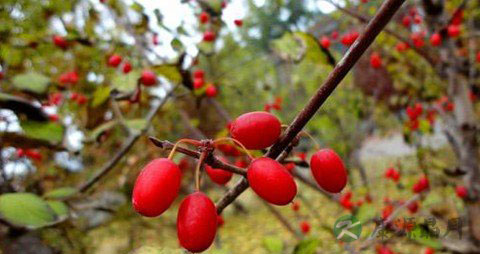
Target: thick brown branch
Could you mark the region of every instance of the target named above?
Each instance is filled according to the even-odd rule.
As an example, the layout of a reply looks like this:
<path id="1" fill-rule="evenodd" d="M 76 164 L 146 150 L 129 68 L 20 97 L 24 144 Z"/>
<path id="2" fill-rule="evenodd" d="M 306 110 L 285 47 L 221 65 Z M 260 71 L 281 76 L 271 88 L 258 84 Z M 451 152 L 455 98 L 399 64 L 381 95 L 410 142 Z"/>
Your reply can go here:
<path id="1" fill-rule="evenodd" d="M 361 56 L 372 43 L 381 31 L 391 19 L 395 13 L 406 0 L 387 0 L 382 5 L 377 13 L 369 23 L 364 32 L 335 67 L 323 84 L 317 91 L 304 108 L 298 115 L 280 138 L 279 141 L 270 148 L 265 156 L 276 159 L 281 153 L 293 140 L 314 115 L 344 78 Z M 220 214 L 226 206 L 232 202 L 242 193 L 247 189 L 249 185 L 247 180 L 243 177 L 231 190 L 226 193 L 224 197 L 217 202 L 217 212 Z"/>

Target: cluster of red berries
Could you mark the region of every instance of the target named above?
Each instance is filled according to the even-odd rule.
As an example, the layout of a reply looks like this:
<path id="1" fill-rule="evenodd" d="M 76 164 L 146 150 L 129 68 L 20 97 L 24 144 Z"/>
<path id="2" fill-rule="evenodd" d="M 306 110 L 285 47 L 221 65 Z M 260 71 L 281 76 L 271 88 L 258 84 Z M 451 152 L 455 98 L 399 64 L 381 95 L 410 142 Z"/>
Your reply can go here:
<path id="1" fill-rule="evenodd" d="M 363 205 L 364 201 L 364 200 L 361 199 L 354 202 L 353 200 L 352 202 L 353 194 L 350 190 L 343 195 L 340 197 L 339 202 L 342 207 L 347 210 L 351 210 L 350 211 Z M 370 203 L 373 201 L 368 193 L 365 197 L 365 201 L 368 203 Z"/>
<path id="2" fill-rule="evenodd" d="M 429 180 L 426 176 L 422 176 L 422 177 L 418 179 L 416 183 L 413 185 L 412 190 L 415 193 L 420 193 L 428 189 L 429 189 Z"/>
<path id="3" fill-rule="evenodd" d="M 423 107 L 421 103 L 417 103 L 413 106 L 408 106 L 406 109 L 406 113 L 408 117 L 407 128 L 408 126 L 410 130 L 414 130 L 418 129 L 419 125 L 419 118 L 422 114 L 423 112 Z"/>
<path id="4" fill-rule="evenodd" d="M 203 70 L 199 69 L 194 71 L 193 76 L 193 86 L 195 90 L 199 89 L 204 88 L 205 94 L 208 97 L 216 97 L 218 93 L 218 91 L 215 85 L 211 83 L 210 83 L 205 86 L 205 74 Z"/>
<path id="5" fill-rule="evenodd" d="M 71 85 L 76 85 L 79 80 L 79 76 L 77 72 L 75 71 L 72 71 L 61 74 L 60 77 L 59 75 L 58 81 L 62 86 Z"/>
<path id="6" fill-rule="evenodd" d="M 274 101 L 275 102 L 270 103 L 266 103 L 264 106 L 264 111 L 269 112 L 273 110 L 280 110 L 282 109 L 282 105 L 283 99 L 280 97 L 276 97 Z"/>
<path id="7" fill-rule="evenodd" d="M 385 173 L 385 178 L 393 180 L 394 182 L 398 182 L 400 178 L 400 174 L 397 170 L 392 167 L 391 167 L 387 169 Z"/>
<path id="8" fill-rule="evenodd" d="M 69 42 L 63 37 L 59 35 L 54 35 L 52 36 L 52 40 L 54 44 L 54 45 L 64 50 L 68 48 L 69 44 Z"/>
<path id="9" fill-rule="evenodd" d="M 34 149 L 25 149 L 19 148 L 17 149 L 16 150 L 16 155 L 18 158 L 27 157 L 36 161 L 41 161 L 43 157 L 41 153 Z"/>
<path id="10" fill-rule="evenodd" d="M 139 213 L 148 217 L 158 216 L 168 209 L 177 196 L 181 182 L 181 169 L 170 159 L 163 158 L 154 160 L 145 166 L 137 178 L 133 190 L 132 201 L 134 209 Z M 209 197 L 197 189 L 197 191 L 189 195 L 181 202 L 177 219 L 177 232 L 180 245 L 191 252 L 200 252 L 206 250 L 212 243 L 215 237 L 219 219 L 215 205 Z M 247 166 L 247 179 L 253 191 L 264 200 L 275 205 L 286 205 L 292 202 L 297 193 L 297 186 L 292 176 L 285 166 L 277 161 L 267 157 L 253 159 Z M 230 134 L 234 140 L 249 150 L 259 150 L 267 148 L 277 141 L 281 133 L 281 123 L 275 116 L 267 112 L 251 112 L 240 116 L 229 125 Z M 318 151 L 312 156 L 310 164 L 313 177 L 320 186 L 328 192 L 337 193 L 343 189 L 347 182 L 347 174 L 343 163 L 339 156 L 331 149 L 323 149 Z M 230 181 L 233 173 L 206 165 L 205 170 L 212 181 L 222 185 Z M 301 223 L 301 231 L 307 234 L 310 229 L 310 223 Z M 223 157 L 221 160 L 226 161 Z"/>
<path id="11" fill-rule="evenodd" d="M 126 74 L 130 72 L 132 70 L 132 66 L 130 62 L 126 60 L 124 62 L 122 56 L 121 56 L 117 54 L 113 54 L 108 58 L 107 65 L 110 67 L 115 68 L 119 67 L 123 60 L 122 71 L 122 72 Z M 145 86 L 149 87 L 154 85 L 157 84 L 157 78 L 154 72 L 153 72 L 149 70 L 143 70 L 140 77 L 139 82 Z"/>

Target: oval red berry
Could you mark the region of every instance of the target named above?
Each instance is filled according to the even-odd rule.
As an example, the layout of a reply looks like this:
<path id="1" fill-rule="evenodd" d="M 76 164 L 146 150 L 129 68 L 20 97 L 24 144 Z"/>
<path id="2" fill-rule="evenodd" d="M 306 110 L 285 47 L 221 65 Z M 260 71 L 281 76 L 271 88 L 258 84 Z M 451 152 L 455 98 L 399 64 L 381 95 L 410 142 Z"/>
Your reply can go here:
<path id="1" fill-rule="evenodd" d="M 344 165 L 341 159 L 333 150 L 329 149 L 321 149 L 314 154 L 311 158 L 310 165 L 312 173 L 317 183 L 325 190 L 332 193 L 337 193 L 341 191 L 346 185 L 347 181 L 347 173 Z"/>
<path id="2" fill-rule="evenodd" d="M 277 205 L 287 205 L 293 200 L 297 192 L 297 186 L 291 174 L 278 162 L 272 159 L 265 157 L 254 160 L 247 169 L 247 178 L 252 189 L 255 193 L 268 202 Z"/>
<path id="3" fill-rule="evenodd" d="M 212 168 L 211 166 L 207 165 L 205 165 L 205 170 L 207 173 L 207 174 L 212 181 L 220 185 L 224 185 L 229 182 L 233 175 L 233 173 L 225 170 L 221 169 Z"/>
<path id="4" fill-rule="evenodd" d="M 215 205 L 203 192 L 196 192 L 189 195 L 181 202 L 178 213 L 177 222 L 177 234 L 181 246 L 189 251 L 194 253 L 201 252 L 209 248 L 213 242 L 217 231 L 217 214 Z"/>
<path id="5" fill-rule="evenodd" d="M 240 142 L 248 149 L 258 150 L 266 148 L 275 143 L 281 134 L 281 123 L 275 116 L 267 112 L 251 112 L 239 116 L 231 125 L 230 132 L 232 137 Z"/>
<path id="6" fill-rule="evenodd" d="M 181 179 L 181 172 L 177 165 L 168 159 L 162 158 L 160 159 L 155 159 L 145 166 L 137 178 L 133 190 L 132 201 L 134 209 L 143 216 L 152 217 L 158 216 L 168 209 L 177 196 L 179 191 Z"/>

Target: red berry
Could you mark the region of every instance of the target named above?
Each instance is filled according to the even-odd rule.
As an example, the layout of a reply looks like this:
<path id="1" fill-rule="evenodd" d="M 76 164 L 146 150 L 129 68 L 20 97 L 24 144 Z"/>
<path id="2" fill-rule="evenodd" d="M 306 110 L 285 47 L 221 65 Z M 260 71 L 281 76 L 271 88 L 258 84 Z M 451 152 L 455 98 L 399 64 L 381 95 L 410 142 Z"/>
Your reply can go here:
<path id="1" fill-rule="evenodd" d="M 288 172 L 292 173 L 292 171 L 293 171 L 295 167 L 295 163 L 291 162 L 284 165 L 284 166 L 287 170 Z"/>
<path id="2" fill-rule="evenodd" d="M 422 20 L 422 17 L 419 15 L 415 15 L 414 18 L 414 23 L 417 24 L 421 24 Z"/>
<path id="3" fill-rule="evenodd" d="M 480 63 L 480 52 L 477 52 L 476 59 L 477 63 Z"/>
<path id="4" fill-rule="evenodd" d="M 25 155 L 31 159 L 38 161 L 41 161 L 43 157 L 42 156 L 38 151 L 32 149 L 28 149 L 25 151 Z"/>
<path id="5" fill-rule="evenodd" d="M 2 71 L 0 71 L 0 80 L 3 79 L 4 75 Z"/>
<path id="6" fill-rule="evenodd" d="M 58 120 L 59 118 L 57 114 L 53 114 L 49 115 L 49 120 L 53 122 L 59 121 Z"/>
<path id="7" fill-rule="evenodd" d="M 203 36 L 203 40 L 207 42 L 211 42 L 215 40 L 216 36 L 214 32 L 208 30 L 206 31 L 205 31 Z"/>
<path id="8" fill-rule="evenodd" d="M 132 66 L 131 66 L 130 62 L 126 61 L 124 64 L 122 69 L 123 73 L 127 74 L 128 73 L 132 70 Z"/>
<path id="9" fill-rule="evenodd" d="M 222 1 L 221 4 L 221 8 L 226 8 L 227 4 L 226 1 Z"/>
<path id="10" fill-rule="evenodd" d="M 300 227 L 303 234 L 308 234 L 310 232 L 311 228 L 310 223 L 306 221 L 302 221 L 300 224 Z"/>
<path id="11" fill-rule="evenodd" d="M 53 93 L 49 95 L 48 103 L 51 105 L 59 105 L 62 101 L 63 97 L 62 93 L 58 92 L 57 93 Z"/>
<path id="12" fill-rule="evenodd" d="M 70 72 L 69 72 L 61 74 L 58 80 L 58 82 L 62 85 L 74 85 L 79 81 L 79 77 L 77 72 L 76 71 L 72 71 Z"/>
<path id="13" fill-rule="evenodd" d="M 212 168 L 211 166 L 207 165 L 205 165 L 205 170 L 208 175 L 212 181 L 220 185 L 224 185 L 229 182 L 233 175 L 233 173 L 222 169 Z"/>
<path id="14" fill-rule="evenodd" d="M 208 84 L 206 88 L 205 93 L 207 97 L 216 97 L 216 96 L 218 93 L 218 91 L 214 84 Z"/>
<path id="15" fill-rule="evenodd" d="M 400 52 L 406 51 L 408 48 L 409 47 L 408 44 L 407 44 L 403 42 L 399 42 L 396 46 L 396 50 Z"/>
<path id="16" fill-rule="evenodd" d="M 321 149 L 314 154 L 311 158 L 310 165 L 311 170 L 314 177 L 318 184 L 325 190 L 332 193 L 338 193 L 346 186 L 347 182 L 347 173 L 344 165 L 341 159 L 333 150 L 329 149 Z"/>
<path id="17" fill-rule="evenodd" d="M 409 211 L 409 212 L 413 214 L 417 212 L 419 207 L 418 202 L 415 201 L 415 202 L 410 203 L 407 207 Z"/>
<path id="18" fill-rule="evenodd" d="M 325 36 L 323 36 L 320 41 L 321 46 L 326 49 L 328 49 L 329 48 L 331 43 L 330 42 L 329 38 Z"/>
<path id="19" fill-rule="evenodd" d="M 456 37 L 460 35 L 460 26 L 456 25 L 449 25 L 447 28 L 447 32 L 449 37 Z"/>
<path id="20" fill-rule="evenodd" d="M 202 12 L 199 16 L 199 20 L 201 24 L 204 24 L 208 22 L 210 18 L 209 14 L 208 13 L 204 11 L 205 12 Z"/>
<path id="21" fill-rule="evenodd" d="M 195 70 L 193 74 L 193 77 L 196 79 L 204 79 L 204 71 L 200 69 L 199 70 Z"/>
<path id="22" fill-rule="evenodd" d="M 220 215 L 218 215 L 217 218 L 217 227 L 219 227 L 223 226 L 225 222 L 222 216 Z"/>
<path id="23" fill-rule="evenodd" d="M 400 178 L 400 173 L 398 171 L 394 170 L 391 177 L 394 182 L 398 182 Z"/>
<path id="24" fill-rule="evenodd" d="M 435 250 L 433 248 L 427 247 L 424 252 L 424 254 L 435 254 Z"/>
<path id="25" fill-rule="evenodd" d="M 293 201 L 291 207 L 293 211 L 299 211 L 300 207 L 300 203 L 298 201 L 294 201 L 294 203 Z"/>
<path id="26" fill-rule="evenodd" d="M 118 67 L 122 60 L 122 57 L 116 54 L 111 55 L 108 60 L 108 64 L 110 67 L 114 67 L 114 68 Z"/>
<path id="27" fill-rule="evenodd" d="M 414 193 L 419 193 L 429 188 L 429 179 L 424 176 L 423 176 L 414 184 L 412 189 Z"/>
<path id="28" fill-rule="evenodd" d="M 235 162 L 235 166 L 242 168 L 245 168 L 249 165 L 248 164 L 244 159 L 240 158 L 238 158 Z"/>
<path id="29" fill-rule="evenodd" d="M 402 19 L 402 23 L 405 27 L 409 27 L 411 23 L 411 18 L 408 16 L 404 16 Z"/>
<path id="30" fill-rule="evenodd" d="M 217 222 L 218 218 L 215 205 L 203 192 L 196 192 L 189 195 L 181 202 L 178 213 L 177 220 L 177 235 L 181 246 L 191 252 L 195 253 L 202 252 L 209 248 L 213 242 L 217 231 Z"/>
<path id="31" fill-rule="evenodd" d="M 79 105 L 82 105 L 86 103 L 88 99 L 87 98 L 86 96 L 82 94 L 78 94 L 76 100 Z"/>
<path id="32" fill-rule="evenodd" d="M 153 45 L 158 45 L 158 34 L 154 34 L 152 38 L 152 41 Z"/>
<path id="33" fill-rule="evenodd" d="M 244 26 L 243 25 L 243 20 L 239 19 L 235 19 L 237 20 L 234 20 L 234 24 L 238 27 Z"/>
<path id="34" fill-rule="evenodd" d="M 133 189 L 132 202 L 134 209 L 143 216 L 152 217 L 158 216 L 168 209 L 177 196 L 179 191 L 181 180 L 181 172 L 178 166 L 170 160 L 165 158 L 153 160 L 144 167 L 137 178 Z"/>
<path id="35" fill-rule="evenodd" d="M 425 44 L 422 34 L 418 33 L 412 33 L 410 37 L 415 47 L 420 48 L 424 46 Z"/>
<path id="36" fill-rule="evenodd" d="M 460 25 L 462 23 L 463 19 L 464 13 L 462 9 L 457 9 L 457 10 L 454 14 L 452 19 L 451 24 L 456 25 Z"/>
<path id="37" fill-rule="evenodd" d="M 194 89 L 198 89 L 202 87 L 203 87 L 204 83 L 204 82 L 203 78 L 195 78 L 193 84 Z"/>
<path id="38" fill-rule="evenodd" d="M 293 200 L 297 192 L 297 186 L 292 176 L 279 162 L 267 157 L 264 157 L 253 160 L 247 170 L 247 178 L 253 191 L 262 198 L 268 202 L 277 205 L 286 205 Z"/>
<path id="39" fill-rule="evenodd" d="M 22 148 L 18 148 L 17 150 L 16 148 L 16 153 L 17 157 L 21 157 L 25 156 L 25 152 Z"/>
<path id="40" fill-rule="evenodd" d="M 306 159 L 306 153 L 304 152 L 300 152 L 296 155 L 300 160 L 305 161 Z"/>
<path id="41" fill-rule="evenodd" d="M 338 39 L 339 34 L 338 31 L 333 31 L 331 35 L 332 39 L 334 40 Z"/>
<path id="42" fill-rule="evenodd" d="M 442 43 L 442 39 L 440 34 L 436 33 L 434 33 L 430 38 L 430 43 L 434 46 L 438 46 Z"/>
<path id="43" fill-rule="evenodd" d="M 382 219 L 384 220 L 388 218 L 393 212 L 394 208 L 392 205 L 386 205 L 382 210 Z"/>
<path id="44" fill-rule="evenodd" d="M 455 188 L 456 194 L 459 198 L 464 199 L 468 196 L 468 191 L 466 187 L 464 186 L 458 186 Z"/>
<path id="45" fill-rule="evenodd" d="M 343 35 L 341 41 L 345 46 L 349 46 L 353 44 L 355 42 L 359 35 L 358 32 L 353 32 Z"/>
<path id="46" fill-rule="evenodd" d="M 53 42 L 56 46 L 60 48 L 65 49 L 68 47 L 68 41 L 63 38 L 63 37 L 58 35 L 54 35 L 52 38 Z"/>
<path id="47" fill-rule="evenodd" d="M 370 56 L 370 64 L 372 68 L 380 68 L 382 65 L 382 61 L 380 56 L 379 53 L 375 52 L 373 52 Z"/>
<path id="48" fill-rule="evenodd" d="M 382 247 L 376 247 L 378 248 L 376 250 L 377 254 L 394 254 L 394 253 L 388 246 L 384 245 L 380 246 Z"/>
<path id="49" fill-rule="evenodd" d="M 238 117 L 231 125 L 230 132 L 232 137 L 240 142 L 248 149 L 258 150 L 266 148 L 275 143 L 281 134 L 281 123 L 275 116 L 267 112 L 262 112 L 258 111 L 244 114 Z"/>
<path id="50" fill-rule="evenodd" d="M 151 86 L 155 85 L 157 81 L 156 76 L 153 72 L 148 70 L 144 70 L 141 75 L 140 80 L 141 83 L 146 86 Z"/>

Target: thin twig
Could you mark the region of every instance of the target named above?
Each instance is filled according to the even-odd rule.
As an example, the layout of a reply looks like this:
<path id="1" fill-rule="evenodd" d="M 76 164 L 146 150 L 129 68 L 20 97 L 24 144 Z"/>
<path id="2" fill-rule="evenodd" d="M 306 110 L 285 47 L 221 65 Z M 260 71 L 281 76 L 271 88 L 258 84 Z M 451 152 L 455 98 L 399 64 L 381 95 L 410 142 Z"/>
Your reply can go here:
<path id="1" fill-rule="evenodd" d="M 101 179 L 111 171 L 118 163 L 130 150 L 136 142 L 149 128 L 154 117 L 159 110 L 166 102 L 171 95 L 175 89 L 174 87 L 164 98 L 155 105 L 153 105 L 145 118 L 147 123 L 144 127 L 140 132 L 135 132 L 129 135 L 129 136 L 122 146 L 119 151 L 96 172 L 88 181 L 82 184 L 78 188 L 78 192 L 83 193 L 90 189 L 93 185 Z"/>
<path id="2" fill-rule="evenodd" d="M 215 168 L 220 168 L 227 171 L 244 176 L 246 176 L 246 170 L 242 168 L 226 163 L 225 163 L 216 156 L 210 155 L 204 160 L 207 164 Z M 149 137 L 150 141 L 155 145 L 160 148 L 167 150 L 173 150 L 174 144 L 168 141 L 161 141 L 154 137 Z M 179 152 L 191 157 L 198 159 L 200 158 L 201 153 L 196 151 L 191 150 L 187 148 L 177 147 L 175 152 Z"/>

